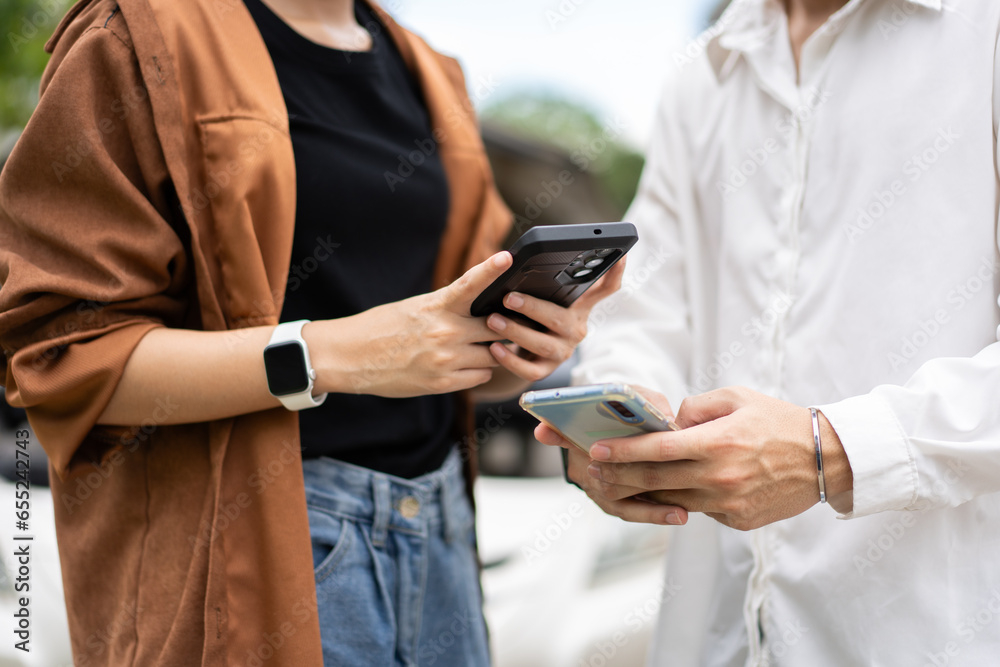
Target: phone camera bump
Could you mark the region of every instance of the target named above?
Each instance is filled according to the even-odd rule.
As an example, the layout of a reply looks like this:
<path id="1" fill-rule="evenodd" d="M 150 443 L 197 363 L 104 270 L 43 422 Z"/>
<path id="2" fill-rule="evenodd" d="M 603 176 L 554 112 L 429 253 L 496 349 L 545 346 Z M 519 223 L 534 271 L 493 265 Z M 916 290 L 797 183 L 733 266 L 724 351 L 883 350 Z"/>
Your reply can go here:
<path id="1" fill-rule="evenodd" d="M 633 419 L 637 416 L 624 405 L 618 401 L 608 401 L 608 405 L 620 415 L 626 419 Z"/>

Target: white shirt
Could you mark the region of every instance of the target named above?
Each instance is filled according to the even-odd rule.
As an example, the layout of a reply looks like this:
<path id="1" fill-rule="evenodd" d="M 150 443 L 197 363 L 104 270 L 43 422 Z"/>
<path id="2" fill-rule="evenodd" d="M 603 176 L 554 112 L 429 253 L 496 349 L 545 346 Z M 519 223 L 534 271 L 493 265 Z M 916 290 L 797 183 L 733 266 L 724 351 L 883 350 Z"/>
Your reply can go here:
<path id="1" fill-rule="evenodd" d="M 621 293 L 595 310 L 575 382 L 627 381 L 661 389 L 676 409 L 684 396 L 723 386 L 745 385 L 803 406 L 820 406 L 842 439 L 854 473 L 854 512 L 839 519 L 829 506 L 817 505 L 804 514 L 749 533 L 736 532 L 699 515 L 675 532 L 667 577 L 682 590 L 664 603 L 654 665 L 916 666 L 1000 664 L 1000 364 L 997 243 L 998 188 L 994 99 L 1000 1 L 973 0 L 852 0 L 811 37 L 803 48 L 799 84 L 788 41 L 786 16 L 777 0 L 738 0 L 709 35 L 675 58 L 677 72 L 666 88 L 639 193 L 628 217 L 640 230 Z"/>

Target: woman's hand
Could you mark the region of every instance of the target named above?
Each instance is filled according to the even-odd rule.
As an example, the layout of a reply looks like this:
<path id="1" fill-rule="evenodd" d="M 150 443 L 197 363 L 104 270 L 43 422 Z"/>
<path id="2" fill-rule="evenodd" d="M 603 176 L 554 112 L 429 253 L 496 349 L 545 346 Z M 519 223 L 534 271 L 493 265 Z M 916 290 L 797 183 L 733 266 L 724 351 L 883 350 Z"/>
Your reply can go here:
<path id="1" fill-rule="evenodd" d="M 522 385 L 544 379 L 569 358 L 587 333 L 587 322 L 594 305 L 620 289 L 625 265 L 624 259 L 613 267 L 568 308 L 540 299 L 515 292 L 508 294 L 503 301 L 506 307 L 546 327 L 547 331 L 539 331 L 495 312 L 487 318 L 487 324 L 494 333 L 492 341 L 499 336 L 510 341 L 509 345 L 495 341 L 488 349 L 500 365 L 522 381 Z"/>
<path id="2" fill-rule="evenodd" d="M 362 393 L 388 397 L 406 397 L 453 392 L 471 388 L 489 381 L 498 363 L 485 343 L 496 340 L 497 334 L 486 325 L 486 318 L 470 316 L 470 307 L 475 298 L 512 264 L 511 253 L 501 252 L 471 269 L 452 284 L 431 293 L 380 306 L 347 318 L 313 322 L 305 328 L 317 373 L 316 392 Z"/>
<path id="3" fill-rule="evenodd" d="M 509 252 L 502 252 L 474 267 L 452 284 L 434 292 L 370 309 L 352 317 L 310 323 L 304 330 L 314 357 L 313 364 L 317 371 L 316 392 L 361 393 L 390 397 L 405 397 L 453 392 L 491 383 L 485 395 L 509 395 L 550 374 L 569 357 L 586 334 L 587 319 L 594 305 L 620 288 L 624 262 L 620 262 L 568 308 L 526 295 L 511 292 L 505 299 L 505 306 L 545 326 L 547 331 L 539 331 L 498 314 L 477 318 L 470 315 L 471 302 L 513 263 Z M 498 365 L 507 371 L 490 383 Z M 500 337 L 511 343 L 491 342 Z"/>

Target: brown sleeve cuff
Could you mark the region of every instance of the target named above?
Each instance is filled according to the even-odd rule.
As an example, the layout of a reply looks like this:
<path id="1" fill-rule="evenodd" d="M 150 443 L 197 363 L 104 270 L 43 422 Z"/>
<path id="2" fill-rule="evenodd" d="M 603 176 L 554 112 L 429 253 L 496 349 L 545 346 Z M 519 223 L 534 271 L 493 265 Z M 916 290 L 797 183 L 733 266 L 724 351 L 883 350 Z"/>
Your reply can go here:
<path id="1" fill-rule="evenodd" d="M 89 338 L 78 342 L 54 340 L 40 342 L 21 349 L 9 360 L 6 379 L 7 399 L 13 406 L 26 408 L 29 421 L 57 474 L 64 478 L 85 441 L 96 440 L 106 442 L 108 438 L 127 438 L 132 432 L 132 428 L 98 426 L 97 421 L 109 402 L 122 376 L 125 366 L 135 347 L 147 332 L 162 325 L 156 322 L 141 320 L 111 325 L 103 330 L 88 333 Z"/>

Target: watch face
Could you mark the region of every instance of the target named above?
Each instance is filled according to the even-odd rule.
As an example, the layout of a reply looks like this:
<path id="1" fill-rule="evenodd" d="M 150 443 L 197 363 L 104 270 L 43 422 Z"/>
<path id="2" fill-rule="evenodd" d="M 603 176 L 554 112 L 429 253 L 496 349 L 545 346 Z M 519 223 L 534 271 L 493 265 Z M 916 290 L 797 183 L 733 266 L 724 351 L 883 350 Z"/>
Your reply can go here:
<path id="1" fill-rule="evenodd" d="M 309 378 L 306 366 L 305 351 L 299 343 L 294 341 L 290 341 L 266 347 L 263 354 L 269 390 L 273 396 L 282 396 L 301 393 L 309 389 Z"/>

